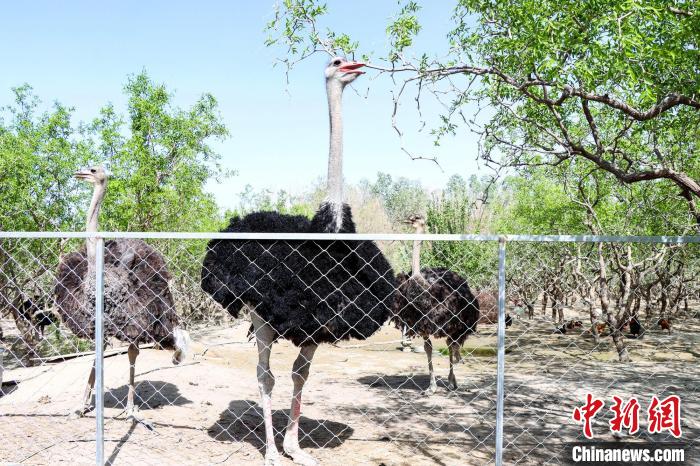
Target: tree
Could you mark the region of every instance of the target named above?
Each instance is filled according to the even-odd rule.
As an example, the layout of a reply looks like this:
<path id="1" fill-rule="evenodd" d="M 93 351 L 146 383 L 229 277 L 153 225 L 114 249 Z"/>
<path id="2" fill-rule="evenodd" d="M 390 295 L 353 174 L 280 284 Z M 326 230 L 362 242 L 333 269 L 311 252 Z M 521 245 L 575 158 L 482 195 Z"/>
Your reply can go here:
<path id="1" fill-rule="evenodd" d="M 418 104 L 430 94 L 444 103 L 447 110 L 433 126 L 437 140 L 467 125 L 481 134 L 481 158 L 494 167 L 576 167 L 578 174 L 592 169 L 610 174 L 622 185 L 658 181 L 673 186 L 700 227 L 700 99 L 697 92 L 700 88 L 700 23 L 695 0 L 600 1 L 586 2 L 551 0 L 458 0 L 452 16 L 453 23 L 447 37 L 448 54 L 439 58 L 413 49 L 413 40 L 420 31 L 420 7 L 415 1 L 406 1 L 387 27 L 389 47 L 385 54 L 372 58 L 372 68 L 398 79 L 397 104 L 413 85 Z M 271 37 L 267 44 L 283 46 L 288 57 L 282 59 L 289 67 L 315 53 L 361 52 L 360 44 L 346 35 L 330 29 L 324 33 L 319 25 L 328 7 L 313 0 L 285 0 L 270 25 Z M 481 126 L 462 111 L 470 101 L 492 109 Z"/>
<path id="2" fill-rule="evenodd" d="M 218 165 L 219 156 L 210 146 L 210 141 L 225 138 L 228 133 L 219 116 L 216 99 L 211 94 L 205 94 L 188 109 L 173 107 L 172 96 L 163 84 L 155 84 L 144 72 L 129 78 L 123 90 L 128 98 L 128 114 L 126 122 L 110 104 L 101 109 L 100 116 L 84 129 L 85 136 L 89 138 L 96 159 L 108 162 L 113 173 L 102 216 L 105 227 L 118 230 L 157 231 L 179 230 L 192 231 L 209 231 L 216 227 L 218 222 L 217 206 L 212 195 L 204 191 L 204 185 L 209 179 L 223 177 L 229 174 Z"/>
<path id="3" fill-rule="evenodd" d="M 86 163 L 92 155 L 71 124 L 72 109 L 56 102 L 49 111 L 38 113 L 40 102 L 28 84 L 13 89 L 14 104 L 3 107 L 0 117 L 0 204 L 3 208 L 0 212 L 0 230 L 72 230 L 78 225 L 74 213 L 75 204 L 81 198 L 75 189 L 77 183 L 71 178 L 75 169 Z"/>
<path id="4" fill-rule="evenodd" d="M 0 230 L 67 231 L 84 229 L 85 215 L 91 190 L 71 177 L 76 170 L 93 163 L 108 163 L 112 173 L 100 220 L 102 230 L 212 231 L 218 228 L 221 219 L 213 196 L 204 190 L 206 181 L 229 175 L 218 164 L 219 157 L 210 146 L 212 140 L 224 138 L 228 134 L 218 113 L 216 99 L 206 93 L 189 108 L 183 110 L 173 105 L 172 96 L 163 84 L 156 84 L 143 72 L 128 79 L 124 90 L 128 98 L 127 117 L 122 117 L 112 105 L 103 106 L 98 117 L 88 124 L 74 125 L 71 121 L 72 109 L 57 102 L 45 113 L 39 113 L 40 102 L 28 84 L 14 89 L 14 103 L 2 108 L 0 126 Z M 80 247 L 80 241 L 52 240 L 6 240 L 0 246 L 0 312 L 12 311 L 35 290 L 44 297 L 52 295 L 52 277 L 61 254 Z M 175 242 L 165 241 L 157 247 L 167 256 L 169 268 L 176 276 L 175 292 L 178 297 L 192 290 L 192 283 L 184 283 L 199 272 L 200 256 L 206 246 L 206 241 Z M 191 307 L 198 297 L 191 294 L 181 301 Z"/>
<path id="5" fill-rule="evenodd" d="M 392 222 L 396 223 L 400 223 L 406 220 L 411 214 L 425 214 L 429 200 L 428 195 L 418 181 L 401 177 L 395 180 L 389 174 L 383 173 L 378 173 L 376 181 L 371 183 L 367 181 L 361 184 L 359 188 L 379 198 L 382 202 Z"/>
<path id="6" fill-rule="evenodd" d="M 80 140 L 71 123 L 72 109 L 56 102 L 47 112 L 39 113 L 39 101 L 28 84 L 12 89 L 15 102 L 2 108 L 0 115 L 0 222 L 0 230 L 23 230 L 30 231 L 53 230 L 73 230 L 80 224 L 75 215 L 77 202 L 82 198 L 71 175 L 76 169 L 90 159 L 90 152 Z M 23 303 L 31 299 L 44 301 L 40 290 L 50 289 L 52 284 L 46 272 L 52 270 L 59 256 L 70 244 L 64 241 L 46 240 L 6 240 L 0 243 L 0 316 L 11 312 L 29 347 L 36 343 L 38 336 L 30 321 L 31 317 L 20 312 Z"/>

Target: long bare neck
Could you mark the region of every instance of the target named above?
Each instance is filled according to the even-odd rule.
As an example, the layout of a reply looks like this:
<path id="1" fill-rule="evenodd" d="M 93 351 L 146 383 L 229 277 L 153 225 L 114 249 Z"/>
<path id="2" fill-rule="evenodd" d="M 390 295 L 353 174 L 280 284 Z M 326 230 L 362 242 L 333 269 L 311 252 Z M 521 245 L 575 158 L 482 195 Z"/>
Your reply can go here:
<path id="1" fill-rule="evenodd" d="M 95 183 L 91 203 L 87 214 L 86 227 L 86 232 L 98 232 L 98 219 L 101 206 L 106 190 L 106 183 L 103 184 Z M 95 238 L 87 238 L 86 242 L 86 246 L 88 262 L 88 270 L 90 273 L 90 277 L 94 276 L 94 272 L 96 251 L 96 242 Z"/>
<path id="2" fill-rule="evenodd" d="M 342 104 L 342 84 L 335 80 L 331 79 L 326 82 L 329 110 L 330 132 L 327 187 L 328 191 L 328 200 L 335 205 L 342 205 L 343 199 L 343 163 L 342 114 L 341 110 Z"/>
<path id="3" fill-rule="evenodd" d="M 420 254 L 422 242 L 423 241 L 417 240 L 413 242 L 412 265 L 412 274 L 415 278 L 421 276 L 420 267 Z M 416 234 L 422 234 L 425 232 L 425 228 L 422 226 L 416 226 Z"/>

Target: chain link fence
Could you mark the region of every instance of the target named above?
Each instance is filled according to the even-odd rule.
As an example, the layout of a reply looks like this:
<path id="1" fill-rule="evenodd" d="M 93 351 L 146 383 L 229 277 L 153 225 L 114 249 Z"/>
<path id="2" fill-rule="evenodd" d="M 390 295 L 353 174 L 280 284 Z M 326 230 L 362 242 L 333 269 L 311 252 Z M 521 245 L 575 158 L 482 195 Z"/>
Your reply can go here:
<path id="1" fill-rule="evenodd" d="M 289 428 L 298 430 L 298 446 L 322 464 L 563 464 L 567 443 L 586 439 L 571 413 L 591 393 L 608 402 L 614 397 L 638 397 L 644 407 L 651 396 L 678 395 L 682 400 L 682 441 L 693 445 L 700 433 L 697 389 L 700 324 L 700 237 L 558 237 L 450 235 L 316 235 L 270 234 L 103 233 L 104 240 L 85 233 L 0 233 L 0 437 L 0 461 L 12 464 L 223 464 L 260 464 L 269 452 L 270 429 L 280 465 L 305 460 L 289 442 Z M 596 439 L 672 440 L 670 432 L 649 433 L 645 426 L 633 435 L 610 434 L 608 409 L 594 421 Z M 255 343 L 264 338 L 267 326 L 273 328 L 268 366 L 259 362 L 266 350 Z M 93 379 L 95 400 L 84 394 Z"/>

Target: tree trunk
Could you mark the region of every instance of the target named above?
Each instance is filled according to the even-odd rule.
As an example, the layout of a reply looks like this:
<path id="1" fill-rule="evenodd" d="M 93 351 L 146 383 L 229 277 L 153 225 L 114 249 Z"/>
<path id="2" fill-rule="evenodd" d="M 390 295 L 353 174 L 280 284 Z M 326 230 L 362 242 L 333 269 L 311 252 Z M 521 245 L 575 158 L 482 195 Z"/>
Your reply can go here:
<path id="1" fill-rule="evenodd" d="M 605 316 L 610 332 L 621 362 L 630 362 L 629 354 L 625 345 L 624 339 L 617 326 L 617 320 L 609 308 L 610 307 L 607 274 L 605 259 L 603 253 L 603 243 L 598 243 L 598 251 L 600 271 L 600 281 L 599 292 L 602 310 Z"/>
<path id="2" fill-rule="evenodd" d="M 624 337 L 620 331 L 618 327 L 618 323 L 616 317 L 611 313 L 607 313 L 607 320 L 608 326 L 611 330 L 611 336 L 617 350 L 620 362 L 629 362 L 630 360 L 629 354 L 624 341 Z"/>
<path id="3" fill-rule="evenodd" d="M 651 299 L 651 287 L 646 287 L 644 292 L 645 308 L 645 317 L 646 325 L 649 326 L 652 321 L 652 312 L 653 314 Z"/>
<path id="4" fill-rule="evenodd" d="M 591 333 L 593 337 L 595 344 L 598 344 L 600 341 L 600 336 L 598 332 L 597 323 L 597 317 L 594 311 L 593 301 L 591 300 L 589 303 L 589 313 L 591 325 Z"/>

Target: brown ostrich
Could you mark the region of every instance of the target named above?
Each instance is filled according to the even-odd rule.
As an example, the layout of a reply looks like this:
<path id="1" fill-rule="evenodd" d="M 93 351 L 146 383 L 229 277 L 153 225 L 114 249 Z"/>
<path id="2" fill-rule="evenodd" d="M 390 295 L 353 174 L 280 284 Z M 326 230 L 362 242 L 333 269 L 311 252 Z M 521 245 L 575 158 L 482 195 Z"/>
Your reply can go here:
<path id="1" fill-rule="evenodd" d="M 112 337 L 129 344 L 128 353 L 130 366 L 129 387 L 126 410 L 127 418 L 152 429 L 151 425 L 138 416 L 134 403 L 135 387 L 134 383 L 135 365 L 140 343 L 155 343 L 161 348 L 174 350 L 173 364 L 179 363 L 185 358 L 188 336 L 180 327 L 168 281 L 171 277 L 161 254 L 143 241 L 134 239 L 106 240 L 104 247 L 104 338 Z M 85 247 L 62 257 L 58 268 L 55 296 L 57 310 L 66 326 L 78 337 L 95 340 L 95 278 L 96 240 L 88 237 Z M 98 220 L 101 204 L 106 191 L 108 176 L 103 167 L 98 166 L 74 173 L 75 178 L 91 183 L 93 187 L 93 196 L 87 216 L 86 232 L 98 232 Z M 92 409 L 91 402 L 95 379 L 95 368 L 93 364 L 85 392 L 83 402 L 74 412 L 73 416 L 82 416 Z"/>
<path id="2" fill-rule="evenodd" d="M 420 268 L 420 257 L 421 241 L 417 240 L 413 243 L 412 271 L 410 275 L 404 273 L 397 276 L 397 288 L 393 308 L 394 313 L 393 321 L 398 328 L 405 328 L 408 336 L 421 336 L 424 340 L 424 346 L 427 357 L 430 376 L 430 384 L 425 394 L 430 395 L 436 392 L 437 385 L 432 362 L 432 347 L 431 337 L 446 338 L 449 350 L 450 368 L 448 380 L 451 388 L 455 390 L 458 386 L 454 371 L 454 365 L 461 360 L 461 348 L 468 335 L 475 332 L 479 316 L 479 304 L 470 289 L 466 280 L 456 273 L 445 268 Z M 419 215 L 412 215 L 407 222 L 413 226 L 418 234 L 425 233 L 425 219 Z"/>

